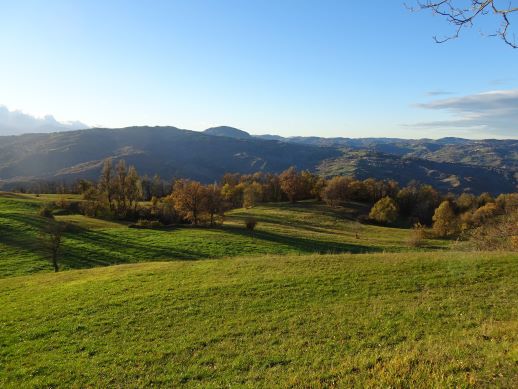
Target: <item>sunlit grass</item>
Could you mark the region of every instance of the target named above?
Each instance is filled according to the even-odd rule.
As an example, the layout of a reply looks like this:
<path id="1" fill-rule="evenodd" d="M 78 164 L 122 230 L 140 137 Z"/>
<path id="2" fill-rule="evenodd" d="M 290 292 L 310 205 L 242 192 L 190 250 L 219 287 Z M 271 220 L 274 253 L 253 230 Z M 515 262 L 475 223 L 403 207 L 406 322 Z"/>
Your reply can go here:
<path id="1" fill-rule="evenodd" d="M 293 205 L 284 203 L 261 205 L 251 209 L 239 209 L 228 212 L 223 227 L 211 228 L 197 228 L 186 226 L 154 230 L 128 228 L 129 223 L 96 219 L 78 215 L 60 215 L 55 218 L 68 223 L 74 227 L 66 233 L 60 258 L 61 268 L 84 268 L 114 264 L 169 260 L 192 260 L 241 256 L 255 256 L 268 254 L 361 253 L 391 251 L 409 251 L 407 244 L 409 229 L 389 228 L 360 224 L 353 219 L 363 206 L 359 204 L 351 204 L 349 208 L 333 209 L 315 202 L 306 202 Z M 38 235 L 47 221 L 37 215 L 38 209 L 57 195 L 43 195 L 39 197 L 15 194 L 0 196 L 0 276 L 19 275 L 52 270 L 39 243 Z M 243 219 L 250 215 L 256 217 L 259 223 L 252 237 L 244 227 Z M 447 246 L 447 241 L 429 240 L 423 249 L 441 249 Z"/>
<path id="2" fill-rule="evenodd" d="M 0 279 L 0 387 L 177 387 L 182 385 L 201 387 L 256 386 L 261 387 L 466 387 L 470 385 L 486 387 L 511 387 L 518 381 L 518 257 L 514 254 L 466 254 L 437 252 L 323 256 L 270 256 L 187 262 L 150 263 Z"/>

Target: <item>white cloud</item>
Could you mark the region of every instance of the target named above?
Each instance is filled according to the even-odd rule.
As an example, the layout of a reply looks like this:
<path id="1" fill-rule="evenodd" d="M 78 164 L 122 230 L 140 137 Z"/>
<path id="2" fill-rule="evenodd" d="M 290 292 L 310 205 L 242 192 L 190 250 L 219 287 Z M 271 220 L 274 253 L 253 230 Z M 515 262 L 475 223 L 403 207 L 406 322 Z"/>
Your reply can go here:
<path id="1" fill-rule="evenodd" d="M 518 89 L 513 90 L 499 90 L 452 98 L 436 100 L 431 102 L 419 104 L 417 106 L 424 109 L 448 112 L 452 119 L 418 123 L 412 125 L 413 127 L 430 128 L 448 130 L 460 130 L 464 133 L 471 131 L 474 134 L 484 134 L 488 136 L 497 136 L 518 137 Z"/>
<path id="2" fill-rule="evenodd" d="M 72 130 L 83 129 L 90 127 L 89 126 L 78 121 L 63 122 L 56 120 L 53 116 L 49 115 L 40 118 L 18 111 L 11 111 L 6 107 L 0 105 L 0 135 L 14 135 L 26 133 L 41 133 Z"/>

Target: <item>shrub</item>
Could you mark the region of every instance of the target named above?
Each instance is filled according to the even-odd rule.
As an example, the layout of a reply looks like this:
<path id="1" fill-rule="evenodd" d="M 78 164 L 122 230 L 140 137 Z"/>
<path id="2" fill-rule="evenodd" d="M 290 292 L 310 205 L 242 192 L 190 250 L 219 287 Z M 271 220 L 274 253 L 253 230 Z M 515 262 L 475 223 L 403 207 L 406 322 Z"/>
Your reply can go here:
<path id="1" fill-rule="evenodd" d="M 64 195 L 60 195 L 58 199 L 55 203 L 57 208 L 63 209 L 67 209 L 69 205 L 69 203 Z"/>
<path id="2" fill-rule="evenodd" d="M 424 243 L 424 241 L 426 237 L 425 228 L 421 223 L 417 222 L 417 223 L 413 225 L 408 242 L 409 246 L 414 247 L 421 247 Z"/>
<path id="3" fill-rule="evenodd" d="M 453 235 L 458 231 L 459 225 L 457 218 L 451 205 L 449 201 L 443 201 L 435 211 L 433 218 L 433 229 L 437 237 L 447 237 Z"/>
<path id="4" fill-rule="evenodd" d="M 483 251 L 492 250 L 518 251 L 518 211 L 512 212 L 514 213 L 499 216 L 487 222 L 481 226 L 473 230 L 470 235 L 470 241 L 475 249 Z"/>
<path id="5" fill-rule="evenodd" d="M 158 228 L 163 227 L 163 225 L 160 221 L 156 220 L 153 220 L 139 219 L 136 224 L 136 226 L 143 228 L 149 228 L 153 229 L 154 228 Z"/>
<path id="6" fill-rule="evenodd" d="M 253 217 L 247 217 L 244 222 L 245 224 L 246 229 L 250 231 L 251 235 L 252 234 L 255 229 L 258 223 L 257 219 Z"/>
<path id="7" fill-rule="evenodd" d="M 42 206 L 38 212 L 38 214 L 39 216 L 47 218 L 52 219 L 54 218 L 53 211 L 53 206 L 50 204 L 46 204 Z"/>
<path id="8" fill-rule="evenodd" d="M 474 225 L 479 226 L 485 223 L 490 219 L 495 217 L 500 211 L 498 207 L 495 203 L 487 203 L 486 205 L 482 206 L 476 210 L 473 214 L 472 220 Z"/>

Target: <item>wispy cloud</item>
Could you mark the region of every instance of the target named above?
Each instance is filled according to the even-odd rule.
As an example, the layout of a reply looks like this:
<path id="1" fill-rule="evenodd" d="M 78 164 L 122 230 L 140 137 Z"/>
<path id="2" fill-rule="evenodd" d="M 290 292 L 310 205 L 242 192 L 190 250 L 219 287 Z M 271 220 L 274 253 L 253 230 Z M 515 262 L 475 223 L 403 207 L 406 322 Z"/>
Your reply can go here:
<path id="1" fill-rule="evenodd" d="M 434 90 L 426 92 L 426 95 L 431 96 L 438 96 L 447 95 L 451 95 L 454 93 L 449 91 L 443 90 Z"/>
<path id="2" fill-rule="evenodd" d="M 431 102 L 418 104 L 417 106 L 424 109 L 447 112 L 451 117 L 451 119 L 419 123 L 413 124 L 414 127 L 459 130 L 465 133 L 470 129 L 473 133 L 500 136 L 507 136 L 518 137 L 518 89 L 513 90 L 499 90 L 452 98 L 435 100 Z"/>
<path id="3" fill-rule="evenodd" d="M 63 122 L 56 120 L 53 116 L 49 115 L 40 118 L 18 111 L 11 111 L 6 107 L 0 105 L 0 135 L 14 135 L 26 133 L 40 133 L 62 131 L 88 128 L 89 126 L 78 121 Z"/>

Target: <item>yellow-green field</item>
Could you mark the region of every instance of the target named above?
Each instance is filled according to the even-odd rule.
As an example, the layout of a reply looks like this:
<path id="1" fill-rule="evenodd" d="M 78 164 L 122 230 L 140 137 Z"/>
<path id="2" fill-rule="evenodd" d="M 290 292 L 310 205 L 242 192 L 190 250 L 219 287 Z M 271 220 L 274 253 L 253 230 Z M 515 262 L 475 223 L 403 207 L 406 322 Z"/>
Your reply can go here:
<path id="1" fill-rule="evenodd" d="M 125 265 L 0 279 L 0 386 L 5 387 L 251 387 L 469 387 L 512 387 L 518 381 L 518 257 L 510 254 L 391 253 L 387 254 L 282 256 Z"/>
<path id="2" fill-rule="evenodd" d="M 166 228 L 159 230 L 131 229 L 124 223 L 91 218 L 80 215 L 66 215 L 56 216 L 57 220 L 68 222 L 76 227 L 65 234 L 60 261 L 63 268 L 74 269 L 116 264 L 170 260 L 191 260 L 272 254 L 356 253 L 408 251 L 409 230 L 360 224 L 352 217 L 363 205 L 351 204 L 349 208 L 332 209 L 315 201 L 292 205 L 287 203 L 262 205 L 251 209 L 239 209 L 227 213 L 225 224 L 217 228 L 195 228 L 187 226 L 170 229 Z M 58 198 L 48 195 L 37 197 L 26 195 L 0 194 L 0 276 L 20 275 L 53 270 L 38 239 L 38 233 L 47 221 L 37 215 L 38 210 L 44 203 Z M 255 216 L 259 223 L 253 237 L 245 229 L 243 223 L 244 218 L 251 215 Z M 447 248 L 449 242 L 429 239 L 422 249 L 434 250 Z"/>
<path id="3" fill-rule="evenodd" d="M 229 212 L 222 228 L 129 229 L 127 224 L 72 215 L 55 216 L 74 226 L 67 231 L 60 259 L 63 271 L 54 274 L 37 237 L 46 220 L 37 215 L 40 206 L 52 197 L 5 194 L 0 197 L 0 387 L 78 387 L 422 387 L 513 387 L 518 380 L 518 255 L 514 253 L 461 253 L 450 250 L 451 242 L 429 239 L 418 253 L 407 246 L 409 230 L 358 224 L 353 218 L 363 205 L 355 204 L 336 210 L 314 202 L 295 204 L 271 204 Z M 243 218 L 253 215 L 260 221 L 253 238 L 242 226 Z"/>

